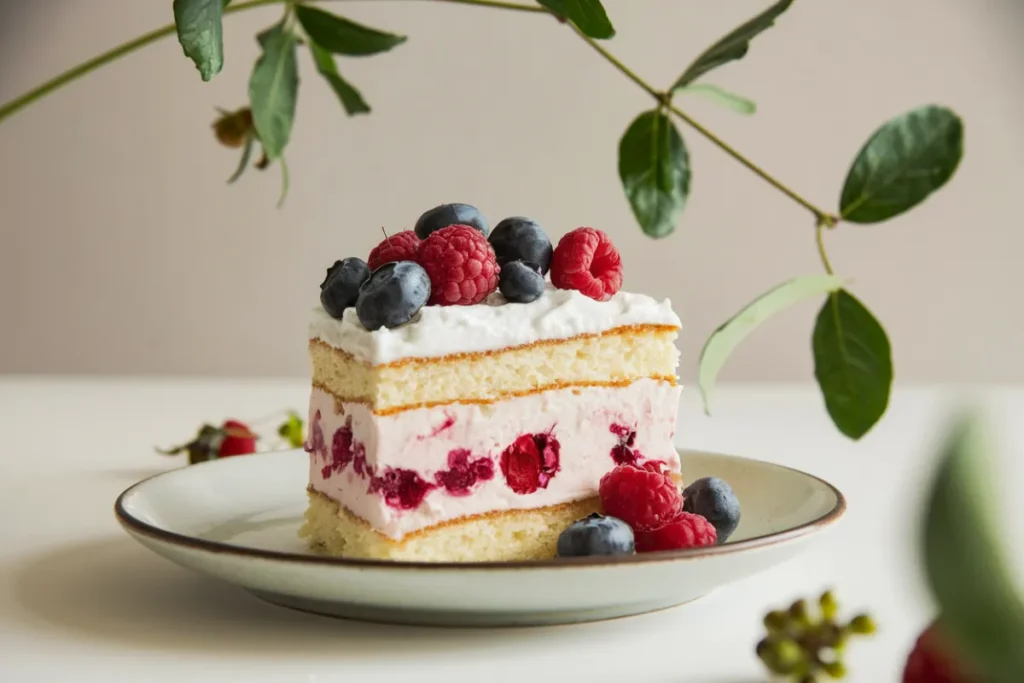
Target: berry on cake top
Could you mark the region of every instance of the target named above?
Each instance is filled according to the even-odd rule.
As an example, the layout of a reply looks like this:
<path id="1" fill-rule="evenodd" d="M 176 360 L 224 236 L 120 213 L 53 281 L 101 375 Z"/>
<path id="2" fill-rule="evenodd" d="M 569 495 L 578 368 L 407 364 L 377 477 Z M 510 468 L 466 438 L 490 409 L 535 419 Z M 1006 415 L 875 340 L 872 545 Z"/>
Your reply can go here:
<path id="1" fill-rule="evenodd" d="M 528 304 L 539 299 L 550 286 L 557 289 L 574 290 L 596 301 L 610 300 L 622 286 L 622 258 L 607 234 L 592 227 L 580 227 L 565 234 L 555 247 L 541 226 L 533 219 L 517 216 L 502 219 L 491 232 L 489 220 L 478 209 L 470 204 L 454 203 L 440 205 L 421 214 L 413 229 L 387 235 L 370 253 L 366 261 L 353 256 L 334 262 L 320 287 L 322 308 L 333 318 L 341 319 L 348 308 L 354 308 L 361 325 L 371 331 L 383 328 L 395 328 L 415 320 L 422 306 L 470 306 L 482 303 L 497 291 L 506 305 Z"/>

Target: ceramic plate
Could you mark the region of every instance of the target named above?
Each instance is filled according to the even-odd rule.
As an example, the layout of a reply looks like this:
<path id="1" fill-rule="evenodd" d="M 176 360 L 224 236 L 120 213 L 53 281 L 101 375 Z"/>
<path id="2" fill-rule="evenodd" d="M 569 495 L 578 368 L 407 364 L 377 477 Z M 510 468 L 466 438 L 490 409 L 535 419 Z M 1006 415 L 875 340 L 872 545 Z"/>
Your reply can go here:
<path id="1" fill-rule="evenodd" d="M 307 455 L 300 450 L 225 459 L 169 471 L 136 484 L 124 492 L 115 503 L 116 516 L 128 533 L 148 548 L 177 564 L 243 587 L 263 599 L 282 606 L 341 617 L 412 624 L 509 626 L 582 622 L 636 614 L 678 605 L 789 559 L 842 516 L 846 503 L 841 493 L 829 483 L 803 472 L 751 459 L 702 452 L 680 451 L 685 481 L 715 475 L 729 481 L 742 503 L 741 526 L 727 544 L 706 548 L 612 558 L 582 558 L 514 563 L 436 564 L 326 558 L 311 553 L 297 535 L 306 503 Z"/>

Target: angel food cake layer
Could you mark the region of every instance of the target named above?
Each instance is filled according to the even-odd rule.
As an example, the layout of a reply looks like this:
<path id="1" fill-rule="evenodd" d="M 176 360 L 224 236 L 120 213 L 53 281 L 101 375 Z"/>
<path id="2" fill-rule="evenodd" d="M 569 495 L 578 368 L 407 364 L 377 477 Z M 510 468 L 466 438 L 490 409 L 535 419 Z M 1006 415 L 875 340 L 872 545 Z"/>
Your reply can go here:
<path id="1" fill-rule="evenodd" d="M 342 556 L 430 561 L 487 561 L 554 557 L 558 535 L 572 522 L 599 509 L 598 488 L 600 478 L 619 464 L 661 462 L 665 470 L 678 475 L 679 463 L 673 441 L 680 390 L 675 376 L 679 355 L 674 343 L 681 324 L 668 302 L 620 291 L 597 300 L 579 291 L 545 283 L 528 303 L 511 287 L 468 305 L 427 304 L 419 307 L 407 323 L 370 329 L 357 305 L 330 314 L 324 306 L 314 310 L 309 330 L 309 351 L 313 366 L 309 421 L 309 507 L 302 533 L 320 550 Z"/>

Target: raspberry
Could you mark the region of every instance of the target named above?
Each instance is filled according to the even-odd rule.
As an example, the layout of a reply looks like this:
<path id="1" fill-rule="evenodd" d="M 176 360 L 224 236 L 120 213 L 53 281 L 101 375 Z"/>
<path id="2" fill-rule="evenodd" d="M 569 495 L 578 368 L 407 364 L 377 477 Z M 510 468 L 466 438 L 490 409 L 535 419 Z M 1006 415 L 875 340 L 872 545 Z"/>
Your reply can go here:
<path id="1" fill-rule="evenodd" d="M 224 457 L 249 454 L 256 452 L 256 436 L 247 425 L 236 420 L 226 420 L 222 426 L 223 438 L 218 449 L 218 457 Z"/>
<path id="2" fill-rule="evenodd" d="M 714 545 L 717 540 L 717 535 L 714 527 L 704 518 L 698 515 L 684 512 L 679 512 L 675 517 L 663 526 L 647 531 L 635 531 L 635 547 L 637 552 L 651 552 L 665 550 L 673 550 Z"/>
<path id="3" fill-rule="evenodd" d="M 554 286 L 563 289 L 574 289 L 595 300 L 604 301 L 609 299 L 622 287 L 622 267 L 620 254 L 605 233 L 594 228 L 582 227 L 565 234 L 554 250 L 551 263 L 551 281 Z"/>
<path id="4" fill-rule="evenodd" d="M 387 237 L 370 252 L 367 262 L 370 271 L 375 270 L 382 265 L 393 262 L 402 261 L 415 261 L 421 242 L 418 236 L 411 229 Z"/>
<path id="5" fill-rule="evenodd" d="M 491 480 L 494 476 L 494 462 L 488 457 L 483 457 L 471 459 L 471 452 L 466 449 L 455 449 L 449 452 L 447 460 L 449 469 L 435 472 L 435 484 L 444 488 L 450 495 L 459 497 L 469 495 L 473 486 L 478 482 Z"/>
<path id="6" fill-rule="evenodd" d="M 560 443 L 553 435 L 546 433 L 521 435 L 503 451 L 500 460 L 500 466 L 509 488 L 518 494 L 523 495 L 535 492 L 538 488 L 546 488 L 549 482 L 560 470 Z"/>
<path id="7" fill-rule="evenodd" d="M 932 623 L 918 638 L 907 660 L 902 679 L 903 683 L 971 683 L 976 679 L 967 675 L 954 661 L 942 641 L 942 634 L 938 632 L 938 623 Z"/>
<path id="8" fill-rule="evenodd" d="M 636 531 L 655 529 L 664 525 L 681 511 L 682 499 L 679 490 L 669 477 L 659 473 L 627 465 L 616 467 L 600 480 L 599 493 L 605 512 L 626 522 Z"/>
<path id="9" fill-rule="evenodd" d="M 380 493 L 388 506 L 401 510 L 409 510 L 417 508 L 429 492 L 436 487 L 421 478 L 419 474 L 411 470 L 400 468 L 388 468 L 380 476 L 373 476 L 368 489 L 369 493 Z"/>
<path id="10" fill-rule="evenodd" d="M 493 249 L 485 237 L 478 231 L 471 227 L 463 225 L 452 225 L 431 233 L 421 244 L 417 257 L 418 262 L 428 274 L 431 285 L 431 296 L 428 303 L 434 305 L 472 305 L 480 302 L 497 288 L 499 270 Z"/>

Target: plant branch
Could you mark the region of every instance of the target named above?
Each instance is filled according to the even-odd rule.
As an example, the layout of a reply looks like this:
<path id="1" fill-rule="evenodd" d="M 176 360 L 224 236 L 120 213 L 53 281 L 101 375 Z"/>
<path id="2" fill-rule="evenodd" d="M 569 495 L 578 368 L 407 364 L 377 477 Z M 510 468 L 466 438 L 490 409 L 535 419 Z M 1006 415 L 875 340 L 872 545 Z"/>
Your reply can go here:
<path id="1" fill-rule="evenodd" d="M 624 64 L 595 40 L 586 35 L 578 28 L 573 24 L 569 23 L 571 27 L 577 35 L 607 61 L 647 93 L 660 102 L 664 101 L 663 94 L 657 90 Z"/>
<path id="2" fill-rule="evenodd" d="M 548 10 L 540 6 L 527 5 L 510 2 L 506 2 L 499 0 L 436 0 L 436 1 L 449 3 L 511 10 L 536 13 L 550 13 Z"/>
<path id="3" fill-rule="evenodd" d="M 584 34 L 573 25 L 574 31 L 589 45 L 610 63 L 683 121 L 736 160 L 777 189 L 813 214 L 817 221 L 828 227 L 835 226 L 839 218 L 821 209 L 787 186 L 756 164 L 689 115 L 671 103 L 669 95 L 658 91 L 635 73 L 597 42 Z"/>
<path id="4" fill-rule="evenodd" d="M 819 254 L 823 265 L 827 273 L 831 275 L 835 274 L 826 251 L 824 243 L 823 235 L 826 224 L 820 220 L 816 226 L 816 241 Z"/>
<path id="5" fill-rule="evenodd" d="M 17 98 L 0 106 L 0 122 L 32 103 L 67 84 L 82 77 L 119 58 L 168 36 L 175 34 L 175 25 L 172 23 L 149 32 L 99 55 L 59 75 Z M 284 0 L 249 0 L 224 8 L 225 15 L 262 6 L 280 3 Z"/>

